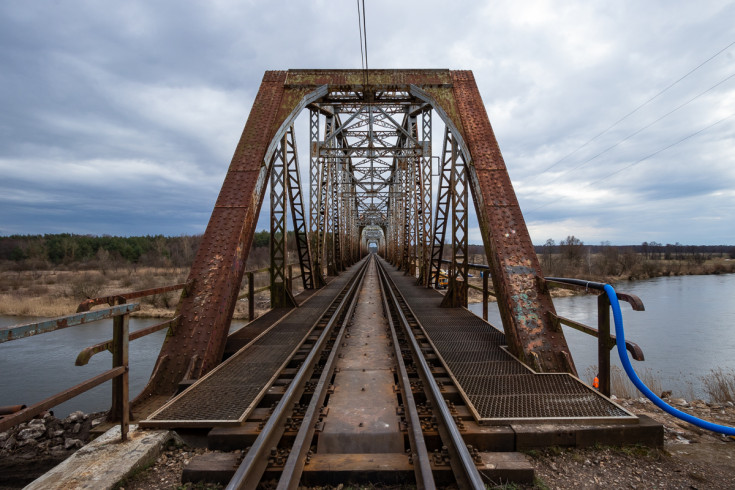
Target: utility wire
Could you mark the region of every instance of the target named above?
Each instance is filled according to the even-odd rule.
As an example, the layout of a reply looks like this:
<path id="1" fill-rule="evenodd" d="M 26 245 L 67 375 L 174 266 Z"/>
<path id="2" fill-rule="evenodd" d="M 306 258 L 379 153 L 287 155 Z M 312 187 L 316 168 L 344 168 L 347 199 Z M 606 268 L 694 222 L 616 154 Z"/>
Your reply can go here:
<path id="1" fill-rule="evenodd" d="M 366 18 L 365 0 L 362 0 L 362 10 L 363 30 L 365 58 L 365 85 L 367 86 L 369 79 L 368 51 L 367 44 Z"/>
<path id="2" fill-rule="evenodd" d="M 640 133 L 654 125 L 665 118 L 716 88 L 727 81 L 735 77 L 735 72 L 727 77 L 721 80 L 714 85 L 690 99 L 648 124 L 637 130 L 586 160 L 575 166 L 563 172 L 555 178 L 545 183 L 548 184 L 555 182 L 568 173 L 578 169 L 599 157 Z"/>
<path id="3" fill-rule="evenodd" d="M 361 66 L 364 71 L 365 68 L 365 60 L 363 48 L 363 40 L 362 21 L 362 17 L 360 7 L 360 0 L 356 0 L 358 16 L 358 26 L 360 42 L 361 60 Z"/>
<path id="4" fill-rule="evenodd" d="M 536 178 L 554 167 L 579 151 L 615 127 L 620 123 L 650 103 L 657 98 L 682 81 L 712 60 L 734 45 L 735 45 L 735 40 L 729 44 L 691 70 L 656 94 L 641 104 L 608 127 L 570 153 L 558 160 L 548 167 L 536 174 Z"/>
<path id="5" fill-rule="evenodd" d="M 713 123 L 670 144 L 644 157 L 621 168 L 597 180 L 582 186 L 578 189 L 583 189 L 597 184 L 617 174 L 634 166 L 659 154 L 710 129 L 735 116 L 735 112 Z M 546 207 L 561 200 L 563 198 L 560 198 L 550 201 L 530 210 L 529 212 L 533 212 Z"/>

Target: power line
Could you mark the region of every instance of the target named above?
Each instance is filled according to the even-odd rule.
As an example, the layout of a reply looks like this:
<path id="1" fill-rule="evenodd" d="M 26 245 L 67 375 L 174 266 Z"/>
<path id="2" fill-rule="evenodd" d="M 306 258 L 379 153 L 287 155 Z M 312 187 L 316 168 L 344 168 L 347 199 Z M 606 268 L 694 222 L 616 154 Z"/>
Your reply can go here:
<path id="1" fill-rule="evenodd" d="M 361 25 L 361 17 L 362 17 L 360 9 L 360 0 L 356 0 L 358 15 L 358 26 L 360 42 L 361 60 L 361 66 L 364 71 L 365 67 L 364 54 L 363 47 L 363 37 L 362 33 L 363 33 Z"/>
<path id="2" fill-rule="evenodd" d="M 365 85 L 367 85 L 369 81 L 368 49 L 367 44 L 366 18 L 365 0 L 362 0 L 362 8 L 363 30 L 364 39 L 365 57 Z"/>
<path id="3" fill-rule="evenodd" d="M 654 125 L 675 112 L 716 88 L 727 81 L 735 77 L 735 72 L 715 84 L 706 90 L 693 97 L 650 123 L 642 127 L 603 150 L 572 168 L 568 169 L 550 181 L 545 183 L 548 184 L 555 182 L 565 175 L 580 168 L 588 163 L 620 145 L 624 142 L 635 136 Z"/>
<path id="4" fill-rule="evenodd" d="M 735 112 L 713 123 L 670 144 L 656 151 L 609 174 L 597 180 L 582 186 L 578 189 L 583 189 L 597 184 L 621 172 L 655 156 L 663 152 L 706 131 L 735 116 Z M 544 208 L 561 200 L 563 198 L 559 198 L 543 204 L 529 211 L 529 213 Z"/>
<path id="5" fill-rule="evenodd" d="M 579 151 L 615 127 L 620 123 L 660 96 L 692 74 L 709 62 L 734 45 L 735 45 L 735 40 L 704 61 L 656 94 L 616 121 L 604 130 L 577 148 L 548 167 L 536 174 L 536 178 L 554 167 Z"/>

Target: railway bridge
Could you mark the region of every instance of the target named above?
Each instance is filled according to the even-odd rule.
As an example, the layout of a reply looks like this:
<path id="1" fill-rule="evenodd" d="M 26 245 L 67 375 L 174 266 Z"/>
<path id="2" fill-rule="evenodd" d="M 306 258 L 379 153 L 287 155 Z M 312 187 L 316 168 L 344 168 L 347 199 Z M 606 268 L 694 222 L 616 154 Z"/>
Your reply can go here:
<path id="1" fill-rule="evenodd" d="M 228 451 L 196 457 L 184 472 L 185 479 L 227 481 L 230 488 L 254 488 L 263 480 L 278 479 L 278 488 L 295 488 L 300 484 L 359 482 L 403 482 L 430 489 L 454 481 L 463 489 L 504 481 L 532 481 L 534 472 L 519 450 L 548 446 L 636 443 L 662 445 L 664 429 L 648 419 L 636 417 L 605 396 L 606 372 L 600 392 L 580 381 L 549 291 L 550 279 L 544 278 L 472 72 L 444 70 L 291 70 L 266 72 L 231 163 L 179 303 L 148 385 L 132 402 L 133 417 L 143 428 L 168 428 L 199 435 L 210 448 Z M 261 214 L 270 216 L 270 311 L 231 333 L 230 324 L 237 301 L 254 297 L 242 292 L 245 280 L 252 291 L 252 276 L 244 273 L 256 226 Z M 493 326 L 466 309 L 470 287 L 496 297 L 503 324 Z M 472 264 L 468 252 L 469 216 L 474 208 L 488 264 Z M 308 128 L 308 162 L 299 162 L 296 128 Z M 609 331 L 599 331 L 601 358 L 609 347 Z M 117 416 L 127 420 L 126 403 L 117 403 Z M 469 273 L 472 267 L 483 270 L 480 282 Z"/>

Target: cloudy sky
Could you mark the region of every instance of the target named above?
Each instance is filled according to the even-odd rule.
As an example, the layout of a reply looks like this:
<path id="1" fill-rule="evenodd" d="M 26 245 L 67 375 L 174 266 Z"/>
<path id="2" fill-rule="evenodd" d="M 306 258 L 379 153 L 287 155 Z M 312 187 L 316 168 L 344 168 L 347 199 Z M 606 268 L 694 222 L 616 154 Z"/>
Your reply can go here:
<path id="1" fill-rule="evenodd" d="M 638 243 L 735 244 L 735 5 L 726 1 L 506 2 L 366 0 L 369 62 L 372 68 L 444 68 L 473 70 L 535 243 L 574 235 L 586 242 Z M 204 230 L 264 71 L 291 68 L 353 68 L 361 66 L 356 7 L 352 1 L 72 1 L 5 1 L 0 3 L 0 235 L 70 232 L 88 234 L 194 234 Z M 470 241 L 479 242 L 476 226 Z"/>

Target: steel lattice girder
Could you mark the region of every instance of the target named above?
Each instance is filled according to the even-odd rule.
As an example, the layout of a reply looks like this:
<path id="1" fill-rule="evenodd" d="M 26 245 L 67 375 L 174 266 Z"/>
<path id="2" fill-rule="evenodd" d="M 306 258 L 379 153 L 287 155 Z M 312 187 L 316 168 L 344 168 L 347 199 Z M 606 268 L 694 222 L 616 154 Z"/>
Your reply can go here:
<path id="1" fill-rule="evenodd" d="M 450 128 L 462 150 L 467 165 L 468 183 L 473 196 L 505 328 L 513 352 L 527 362 L 545 371 L 574 371 L 563 332 L 556 330 L 549 315 L 554 309 L 503 160 L 472 73 L 468 71 L 431 70 L 369 70 L 369 86 L 363 86 L 363 70 L 291 70 L 266 72 L 237 147 L 189 276 L 192 286 L 183 294 L 177 310 L 182 319 L 166 338 L 149 383 L 137 401 L 156 394 L 172 394 L 182 378 L 198 378 L 220 362 L 245 265 L 270 172 L 270 161 L 280 140 L 300 111 L 311 104 L 321 101 L 320 107 L 336 104 L 358 107 L 365 105 L 400 107 L 429 103 Z M 329 197 L 329 172 L 322 171 L 319 180 L 326 188 L 319 206 Z M 323 207 L 328 214 L 330 202 Z M 330 230 L 329 223 L 320 230 Z"/>

